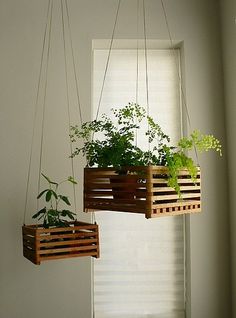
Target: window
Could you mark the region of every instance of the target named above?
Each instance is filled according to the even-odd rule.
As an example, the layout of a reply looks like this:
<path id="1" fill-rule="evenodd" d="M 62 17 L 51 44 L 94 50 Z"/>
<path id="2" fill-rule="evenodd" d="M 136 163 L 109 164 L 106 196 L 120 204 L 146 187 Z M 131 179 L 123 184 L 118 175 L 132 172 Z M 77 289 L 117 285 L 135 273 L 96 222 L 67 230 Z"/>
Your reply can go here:
<path id="1" fill-rule="evenodd" d="M 96 318 L 139 318 L 143 317 L 156 318 L 183 318 L 185 314 L 185 292 L 184 221 L 183 216 L 179 216 L 146 220 L 144 215 L 116 212 L 104 212 L 96 213 L 96 219 L 100 227 L 101 258 L 95 261 L 94 268 L 94 297 Z M 171 50 L 161 50 L 153 49 L 148 51 L 149 104 L 150 108 L 150 114 L 161 126 L 174 142 L 181 136 L 181 115 L 179 77 L 176 66 L 176 57 Z M 139 104 L 145 107 L 146 103 L 145 62 L 144 50 L 139 50 L 138 57 L 138 77 L 137 73 L 137 49 L 113 49 L 111 55 L 103 95 L 100 112 L 109 114 L 110 108 L 121 107 L 137 100 Z M 96 112 L 108 54 L 108 50 L 100 49 L 95 49 L 93 58 L 93 95 L 94 115 Z M 137 137 L 139 143 L 143 143 L 142 131 Z"/>

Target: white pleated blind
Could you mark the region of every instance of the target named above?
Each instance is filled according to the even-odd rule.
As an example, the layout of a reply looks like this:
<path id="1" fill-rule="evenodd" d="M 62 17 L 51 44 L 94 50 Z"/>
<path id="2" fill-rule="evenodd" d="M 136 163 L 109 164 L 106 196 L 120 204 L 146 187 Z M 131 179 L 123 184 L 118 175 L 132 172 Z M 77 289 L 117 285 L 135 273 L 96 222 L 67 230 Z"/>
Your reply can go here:
<path id="1" fill-rule="evenodd" d="M 94 297 L 96 318 L 185 318 L 184 300 L 185 271 L 184 266 L 184 228 L 183 217 L 179 216 L 156 219 L 146 220 L 144 215 L 116 212 L 96 212 L 96 219 L 100 227 L 101 258 L 94 262 L 94 285 L 95 292 Z M 149 103 L 151 116 L 157 120 L 165 132 L 171 137 L 174 142 L 180 137 L 181 119 L 179 77 L 176 66 L 176 58 L 171 50 L 148 50 Z M 139 72 L 137 77 L 137 50 L 112 50 L 103 95 L 100 112 L 109 114 L 110 109 L 125 106 L 129 102 L 135 102 L 138 95 L 138 104 L 146 107 L 145 66 L 144 52 L 140 49 L 138 60 Z M 96 114 L 107 57 L 108 50 L 94 50 L 93 69 L 93 96 L 94 114 Z M 142 132 L 137 135 L 138 143 L 144 144 L 145 139 Z M 136 89 L 138 80 L 138 94 Z"/>

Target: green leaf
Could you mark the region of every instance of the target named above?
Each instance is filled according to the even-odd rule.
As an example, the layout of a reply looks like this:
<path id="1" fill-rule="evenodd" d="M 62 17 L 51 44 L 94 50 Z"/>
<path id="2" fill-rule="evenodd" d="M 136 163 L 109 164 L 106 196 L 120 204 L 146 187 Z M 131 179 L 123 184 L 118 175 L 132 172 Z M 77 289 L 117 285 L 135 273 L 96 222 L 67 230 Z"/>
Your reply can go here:
<path id="1" fill-rule="evenodd" d="M 54 199 L 58 199 L 58 196 L 56 192 L 52 190 L 51 189 L 52 195 L 56 198 Z"/>
<path id="2" fill-rule="evenodd" d="M 48 216 L 49 215 L 54 217 L 59 215 L 57 214 L 59 214 L 57 210 L 50 209 L 48 212 Z"/>
<path id="3" fill-rule="evenodd" d="M 71 204 L 69 200 L 68 197 L 62 195 L 58 195 L 58 197 L 68 205 L 72 205 Z"/>
<path id="4" fill-rule="evenodd" d="M 40 220 L 44 217 L 44 214 L 43 214 L 37 219 Z"/>
<path id="5" fill-rule="evenodd" d="M 51 199 L 52 195 L 56 198 L 54 199 L 58 199 L 58 197 L 55 191 L 54 191 L 50 189 L 49 189 L 46 194 L 46 200 L 48 203 Z"/>
<path id="6" fill-rule="evenodd" d="M 61 213 L 62 216 L 65 217 L 67 216 L 68 217 L 72 220 L 76 219 L 73 217 L 77 214 L 73 212 L 72 212 L 69 210 L 62 210 Z"/>
<path id="7" fill-rule="evenodd" d="M 49 177 L 48 177 L 42 173 L 41 173 L 44 178 L 51 184 L 52 184 L 58 185 L 59 184 L 55 182 L 50 180 Z"/>
<path id="8" fill-rule="evenodd" d="M 44 228 L 47 228 L 45 229 L 49 228 L 49 224 L 48 224 L 46 219 L 45 218 L 43 224 Z"/>
<path id="9" fill-rule="evenodd" d="M 46 192 L 50 190 L 51 189 L 46 189 L 42 191 L 37 197 L 37 199 L 38 199 Z"/>
<path id="10" fill-rule="evenodd" d="M 57 224 L 57 219 L 55 219 L 55 217 L 48 215 L 48 225 L 51 226 L 56 226 Z"/>
<path id="11" fill-rule="evenodd" d="M 70 212 L 72 213 L 68 213 L 68 217 L 72 220 L 74 220 L 75 219 L 74 215 L 76 214 L 74 213 Z"/>
<path id="12" fill-rule="evenodd" d="M 65 220 L 59 220 L 58 223 L 58 227 L 69 227 L 70 226 L 68 222 Z"/>
<path id="13" fill-rule="evenodd" d="M 67 180 L 72 183 L 74 184 L 78 184 L 77 183 L 72 176 L 69 176 Z"/>
<path id="14" fill-rule="evenodd" d="M 44 208 L 40 210 L 32 216 L 32 218 L 36 218 L 40 216 L 41 213 L 42 215 L 46 213 L 46 207 L 44 207 Z"/>
<path id="15" fill-rule="evenodd" d="M 52 190 L 48 190 L 46 194 L 46 200 L 48 203 L 51 199 L 52 194 Z"/>

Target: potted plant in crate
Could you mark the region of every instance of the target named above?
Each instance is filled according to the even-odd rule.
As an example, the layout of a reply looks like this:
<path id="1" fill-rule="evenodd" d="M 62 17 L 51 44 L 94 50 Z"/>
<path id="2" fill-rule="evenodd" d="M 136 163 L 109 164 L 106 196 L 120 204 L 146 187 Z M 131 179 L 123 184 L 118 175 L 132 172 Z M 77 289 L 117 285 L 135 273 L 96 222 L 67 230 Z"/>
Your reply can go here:
<path id="1" fill-rule="evenodd" d="M 73 143 L 78 139 L 84 139 L 83 146 L 74 150 L 73 157 L 81 153 L 86 156 L 88 168 L 85 168 L 84 202 L 86 209 L 101 209 L 145 213 L 147 217 L 159 216 L 168 213 L 168 215 L 195 212 L 200 212 L 200 169 L 186 153 L 194 148 L 201 152 L 213 149 L 221 154 L 221 146 L 218 140 L 212 135 L 204 135 L 196 130 L 188 137 L 181 138 L 176 146 L 172 146 L 169 136 L 164 133 L 159 124 L 154 121 L 152 117 L 148 116 L 144 108 L 134 103 L 130 103 L 121 109 L 112 109 L 114 119 L 110 119 L 107 115 L 103 114 L 100 120 L 95 120 L 83 123 L 81 129 L 77 126 L 71 127 L 71 139 Z M 140 129 L 143 121 L 147 121 L 147 128 L 145 133 L 149 146 L 147 151 L 135 144 L 136 130 Z M 122 186 L 132 193 L 132 197 L 128 199 L 117 198 L 112 195 L 112 188 L 114 184 L 111 178 L 116 178 Z M 133 188 L 123 180 L 132 178 L 134 182 Z"/>
<path id="2" fill-rule="evenodd" d="M 77 215 L 66 208 L 59 208 L 62 204 L 67 206 L 67 207 L 71 205 L 69 197 L 58 193 L 62 183 L 69 182 L 73 184 L 78 184 L 71 176 L 59 183 L 53 181 L 45 175 L 41 174 L 48 183 L 48 187 L 39 193 L 37 199 L 44 198 L 45 200 L 45 206 L 33 215 L 33 219 L 37 219 L 43 222 L 42 224 L 28 225 L 22 227 L 23 239 L 23 252 L 24 256 L 34 263 L 39 265 L 41 261 L 47 260 L 83 256 L 90 256 L 99 257 L 99 249 L 98 226 L 92 224 L 76 221 L 75 216 Z"/>

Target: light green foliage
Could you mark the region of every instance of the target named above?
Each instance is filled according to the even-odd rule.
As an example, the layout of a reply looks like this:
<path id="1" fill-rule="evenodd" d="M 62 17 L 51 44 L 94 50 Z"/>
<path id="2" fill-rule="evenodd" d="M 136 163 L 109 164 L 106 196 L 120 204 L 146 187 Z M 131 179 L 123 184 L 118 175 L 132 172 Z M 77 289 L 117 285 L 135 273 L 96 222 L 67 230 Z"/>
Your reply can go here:
<path id="1" fill-rule="evenodd" d="M 119 171 L 125 171 L 121 167 L 128 166 L 163 165 L 169 167 L 169 174 L 168 185 L 174 188 L 181 197 L 180 188 L 177 181 L 178 174 L 181 169 L 187 168 L 194 183 L 197 175 L 197 167 L 192 159 L 184 153 L 195 148 L 201 152 L 212 149 L 216 151 L 221 155 L 221 146 L 219 140 L 212 135 L 203 135 L 197 130 L 192 133 L 189 138 L 183 137 L 178 143 L 177 147 L 170 146 L 170 138 L 162 130 L 159 124 L 154 121 L 152 117 L 148 116 L 144 108 L 134 103 L 130 103 L 121 109 L 112 109 L 115 119 L 113 122 L 107 115 L 103 114 L 101 119 L 83 123 L 81 129 L 77 126 L 72 126 L 70 135 L 72 142 L 82 138 L 85 142 L 81 148 L 77 148 L 72 155 L 73 157 L 81 153 L 87 158 L 88 166 L 93 167 L 114 167 Z M 150 146 L 148 151 L 143 150 L 135 144 L 135 136 L 136 130 L 140 128 L 140 125 L 143 120 L 148 123 L 148 128 L 145 133 L 148 142 Z M 103 138 L 100 137 L 102 132 Z M 96 133 L 100 133 L 99 137 Z"/>
<path id="2" fill-rule="evenodd" d="M 69 210 L 65 209 L 59 210 L 59 206 L 62 202 L 68 206 L 72 205 L 71 204 L 68 197 L 62 194 L 58 194 L 58 190 L 60 185 L 65 182 L 69 182 L 73 184 L 78 184 L 71 175 L 65 180 L 59 183 L 55 182 L 51 180 L 46 175 L 42 174 L 43 177 L 47 180 L 48 184 L 48 188 L 40 192 L 37 199 L 44 197 L 46 202 L 46 206 L 42 209 L 35 213 L 32 218 L 36 218 L 43 221 L 44 228 L 48 228 L 52 226 L 58 227 L 62 227 L 69 226 L 69 220 L 74 220 L 75 213 L 74 213 Z"/>
<path id="3" fill-rule="evenodd" d="M 166 164 L 168 166 L 169 170 L 169 174 L 168 185 L 176 190 L 176 191 L 179 195 L 181 198 L 180 187 L 178 183 L 178 175 L 180 170 L 184 168 L 188 169 L 188 171 L 194 183 L 196 181 L 197 171 L 197 167 L 192 159 L 184 154 L 185 153 L 181 151 L 177 151 L 173 152 L 168 146 L 163 146 L 163 150 L 165 154 Z"/>
<path id="4" fill-rule="evenodd" d="M 211 149 L 215 150 L 215 151 L 219 152 L 220 156 L 222 156 L 221 146 L 219 140 L 217 139 L 212 135 L 205 135 L 201 134 L 199 130 L 194 130 L 191 134 L 189 138 L 185 137 L 181 139 L 178 143 L 179 148 L 183 150 L 192 150 L 194 147 L 201 152 L 210 150 Z"/>

